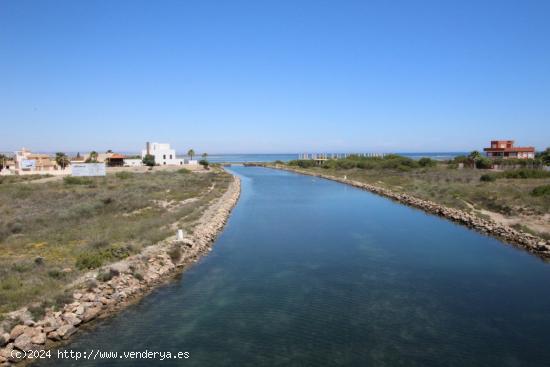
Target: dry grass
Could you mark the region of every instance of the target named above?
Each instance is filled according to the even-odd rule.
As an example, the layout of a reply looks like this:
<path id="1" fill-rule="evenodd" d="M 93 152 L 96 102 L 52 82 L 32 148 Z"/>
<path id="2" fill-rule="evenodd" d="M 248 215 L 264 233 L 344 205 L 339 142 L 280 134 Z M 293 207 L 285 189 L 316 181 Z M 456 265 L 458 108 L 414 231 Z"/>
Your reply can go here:
<path id="1" fill-rule="evenodd" d="M 17 180 L 4 181 L 0 186 L 0 313 L 9 311 L 33 301 L 52 302 L 62 292 L 63 286 L 90 268 L 94 268 L 139 252 L 143 247 L 151 245 L 173 234 L 172 224 L 176 222 L 190 231 L 210 201 L 222 195 L 232 180 L 230 174 L 217 170 L 206 173 L 195 173 L 171 171 L 136 173 L 118 173 L 102 178 L 60 180 L 32 185 L 27 185 Z M 155 203 L 162 202 L 180 202 L 185 200 L 185 204 L 170 211 Z"/>

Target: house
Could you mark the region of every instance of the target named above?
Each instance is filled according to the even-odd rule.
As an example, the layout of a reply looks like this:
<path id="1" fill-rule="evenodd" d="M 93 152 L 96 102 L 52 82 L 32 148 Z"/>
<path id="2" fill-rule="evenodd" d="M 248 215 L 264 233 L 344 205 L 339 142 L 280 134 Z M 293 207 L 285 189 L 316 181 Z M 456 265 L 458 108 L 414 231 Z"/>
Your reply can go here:
<path id="1" fill-rule="evenodd" d="M 145 158 L 146 155 L 150 155 L 154 156 L 156 165 L 183 165 L 183 160 L 176 157 L 176 153 L 175 149 L 171 149 L 170 144 L 164 143 L 152 143 L 146 142 L 146 149 L 142 150 L 141 158 Z"/>
<path id="2" fill-rule="evenodd" d="M 26 149 L 25 147 L 20 150 L 15 152 L 15 168 L 16 172 L 20 174 L 31 173 L 43 173 L 47 174 L 57 170 L 58 166 L 55 160 L 47 154 L 41 154 L 33 153 Z"/>
<path id="3" fill-rule="evenodd" d="M 498 159 L 496 158 L 505 159 L 531 159 L 535 158 L 535 147 L 514 147 L 514 140 L 495 140 L 491 142 L 491 148 L 483 148 L 489 158 Z"/>
<path id="4" fill-rule="evenodd" d="M 125 156 L 121 154 L 113 153 L 108 153 L 107 157 L 105 157 L 105 162 L 108 168 L 109 167 L 122 167 L 124 166 Z"/>

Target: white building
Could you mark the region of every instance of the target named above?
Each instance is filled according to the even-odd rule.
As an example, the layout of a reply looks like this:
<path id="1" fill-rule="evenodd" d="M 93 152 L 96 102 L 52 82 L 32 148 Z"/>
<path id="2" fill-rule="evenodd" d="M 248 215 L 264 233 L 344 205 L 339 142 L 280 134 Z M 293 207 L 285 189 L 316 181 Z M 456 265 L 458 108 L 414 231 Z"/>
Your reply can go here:
<path id="1" fill-rule="evenodd" d="M 124 167 L 139 167 L 143 165 L 142 160 L 140 159 L 129 158 L 125 158 L 124 161 Z"/>
<path id="2" fill-rule="evenodd" d="M 183 165 L 183 160 L 176 157 L 176 153 L 175 149 L 171 149 L 170 144 L 164 143 L 151 143 L 147 142 L 146 145 L 146 149 L 142 150 L 142 158 L 149 154 L 155 157 L 155 163 L 158 165 Z"/>

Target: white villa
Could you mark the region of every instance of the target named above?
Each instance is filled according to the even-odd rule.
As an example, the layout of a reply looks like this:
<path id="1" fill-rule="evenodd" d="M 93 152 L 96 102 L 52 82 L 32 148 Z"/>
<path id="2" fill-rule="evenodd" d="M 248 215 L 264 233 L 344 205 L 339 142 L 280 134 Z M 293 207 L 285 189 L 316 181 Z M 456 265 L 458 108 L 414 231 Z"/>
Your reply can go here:
<path id="1" fill-rule="evenodd" d="M 177 158 L 175 149 L 171 149 L 170 144 L 166 143 L 152 143 L 146 142 L 146 149 L 142 150 L 141 155 L 143 159 L 147 154 L 155 156 L 155 163 L 158 165 L 183 165 L 184 163 L 183 159 Z"/>

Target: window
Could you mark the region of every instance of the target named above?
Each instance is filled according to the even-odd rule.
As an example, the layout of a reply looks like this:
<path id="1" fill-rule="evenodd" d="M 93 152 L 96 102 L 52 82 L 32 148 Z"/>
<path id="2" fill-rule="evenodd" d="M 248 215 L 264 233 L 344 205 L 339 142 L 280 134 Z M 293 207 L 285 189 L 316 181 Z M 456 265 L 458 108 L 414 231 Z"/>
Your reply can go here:
<path id="1" fill-rule="evenodd" d="M 163 155 L 163 159 L 166 159 L 166 155 Z"/>
<path id="2" fill-rule="evenodd" d="M 170 154 L 170 159 L 172 159 L 172 154 Z"/>

